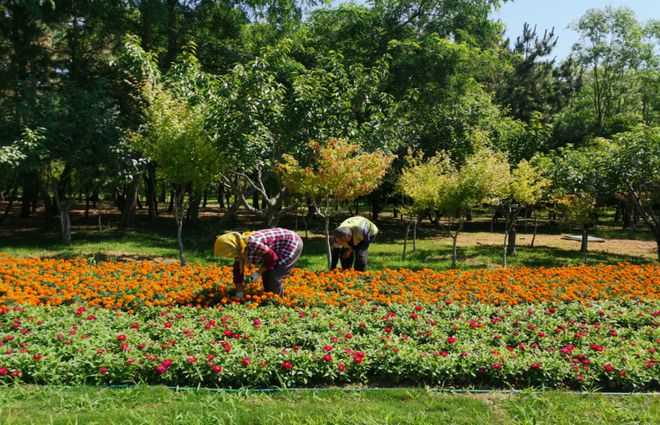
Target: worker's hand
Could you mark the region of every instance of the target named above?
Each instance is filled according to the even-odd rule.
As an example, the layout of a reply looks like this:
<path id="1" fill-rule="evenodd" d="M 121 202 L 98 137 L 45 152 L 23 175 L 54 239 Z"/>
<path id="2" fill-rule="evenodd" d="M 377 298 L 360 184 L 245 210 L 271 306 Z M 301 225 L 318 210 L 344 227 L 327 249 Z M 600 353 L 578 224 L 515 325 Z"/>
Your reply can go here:
<path id="1" fill-rule="evenodd" d="M 237 291 L 235 296 L 239 299 L 243 299 L 244 297 L 244 293 L 241 291 Z"/>
<path id="2" fill-rule="evenodd" d="M 247 282 L 249 283 L 253 283 L 258 281 L 261 277 L 261 275 L 259 272 L 255 272 L 247 278 Z"/>

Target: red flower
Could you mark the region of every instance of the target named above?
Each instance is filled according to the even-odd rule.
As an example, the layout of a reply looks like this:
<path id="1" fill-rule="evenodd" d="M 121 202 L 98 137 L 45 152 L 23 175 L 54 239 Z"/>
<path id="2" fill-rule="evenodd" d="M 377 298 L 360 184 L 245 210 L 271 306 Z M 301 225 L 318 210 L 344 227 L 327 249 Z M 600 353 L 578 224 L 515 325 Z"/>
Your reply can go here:
<path id="1" fill-rule="evenodd" d="M 540 370 L 542 366 L 541 365 L 540 363 L 534 363 L 530 365 L 530 368 L 536 370 Z"/>
<path id="2" fill-rule="evenodd" d="M 163 360 L 162 364 L 166 367 L 168 367 L 172 365 L 173 363 L 174 362 L 170 359 L 166 359 L 164 360 Z"/>
<path id="3" fill-rule="evenodd" d="M 501 369 L 502 365 L 500 363 L 494 362 L 496 363 L 492 363 L 492 366 L 493 368 L 498 370 Z"/>
<path id="4" fill-rule="evenodd" d="M 393 328 L 391 327 L 386 327 L 385 330 L 386 333 L 391 333 L 393 330 Z"/>
<path id="5" fill-rule="evenodd" d="M 251 359 L 246 357 L 242 359 L 242 363 L 244 366 L 248 366 L 251 362 Z"/>
<path id="6" fill-rule="evenodd" d="M 326 362 L 331 362 L 332 360 L 332 356 L 330 354 L 326 354 L 323 356 L 323 360 Z"/>
<path id="7" fill-rule="evenodd" d="M 610 372 L 614 372 L 615 370 L 615 368 L 609 363 L 608 363 L 603 366 L 603 368 L 604 370 L 609 373 Z"/>
<path id="8" fill-rule="evenodd" d="M 281 367 L 288 370 L 289 369 L 293 368 L 291 367 L 293 366 L 291 361 L 288 360 L 281 363 Z"/>
<path id="9" fill-rule="evenodd" d="M 217 365 L 212 368 L 212 371 L 217 374 L 221 373 L 223 369 L 222 368 L 221 366 Z"/>
<path id="10" fill-rule="evenodd" d="M 165 328 L 170 328 L 172 327 L 172 323 L 170 322 L 166 322 L 164 325 Z"/>
<path id="11" fill-rule="evenodd" d="M 333 347 L 328 345 L 325 345 L 323 348 L 324 351 L 328 352 L 333 350 Z"/>
<path id="12" fill-rule="evenodd" d="M 9 373 L 9 372 L 8 368 L 4 367 L 0 367 L 0 376 L 3 376 Z"/>
<path id="13" fill-rule="evenodd" d="M 37 361 L 42 359 L 42 355 L 37 353 L 38 354 L 34 354 L 33 357 L 34 360 L 38 360 Z"/>
<path id="14" fill-rule="evenodd" d="M 120 341 L 125 341 L 127 339 L 126 335 L 122 334 L 121 334 L 117 336 L 117 340 Z"/>
<path id="15" fill-rule="evenodd" d="M 107 374 L 108 370 L 108 367 L 102 367 L 100 368 L 99 369 L 99 373 L 102 374 Z"/>
<path id="16" fill-rule="evenodd" d="M 351 339 L 353 338 L 352 334 L 348 333 L 343 336 L 347 339 Z"/>
<path id="17" fill-rule="evenodd" d="M 346 367 L 343 363 L 338 365 L 338 369 L 341 371 L 343 371 L 347 368 Z"/>
<path id="18" fill-rule="evenodd" d="M 458 338 L 452 337 L 448 337 L 446 341 L 447 343 L 452 344 L 456 343 L 457 339 Z"/>
<path id="19" fill-rule="evenodd" d="M 15 378 L 21 375 L 21 371 L 19 370 L 14 370 L 10 373 L 10 377 Z"/>
<path id="20" fill-rule="evenodd" d="M 167 371 L 167 367 L 162 364 L 161 364 L 156 367 L 156 371 L 161 374 L 165 373 Z"/>
<path id="21" fill-rule="evenodd" d="M 133 358 L 129 358 L 128 360 L 127 358 L 127 363 L 132 364 L 136 363 L 135 362 L 135 359 Z"/>

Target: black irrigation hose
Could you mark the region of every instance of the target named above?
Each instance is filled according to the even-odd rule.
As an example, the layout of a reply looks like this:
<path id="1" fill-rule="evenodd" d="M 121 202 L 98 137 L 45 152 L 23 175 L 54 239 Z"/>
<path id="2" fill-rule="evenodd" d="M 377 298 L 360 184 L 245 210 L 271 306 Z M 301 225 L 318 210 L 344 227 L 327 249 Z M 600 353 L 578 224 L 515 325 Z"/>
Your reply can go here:
<path id="1" fill-rule="evenodd" d="M 207 391 L 231 394 L 266 393 L 268 394 L 276 393 L 321 392 L 372 392 L 402 390 L 418 390 L 425 388 L 403 387 L 378 387 L 356 388 L 330 388 L 326 387 L 314 388 L 244 388 L 240 389 L 225 388 L 203 387 L 167 386 L 168 389 L 176 392 L 181 391 Z M 426 390 L 430 392 L 448 394 L 518 394 L 529 393 L 531 390 L 493 390 L 471 389 L 455 389 L 427 388 Z M 563 391 L 570 394 L 583 395 L 628 396 L 660 396 L 660 392 L 615 392 Z M 114 385 L 102 386 L 98 388 L 128 389 L 141 387 L 137 385 L 124 385 L 116 384 Z M 539 394 L 545 391 L 532 389 L 531 394 Z"/>

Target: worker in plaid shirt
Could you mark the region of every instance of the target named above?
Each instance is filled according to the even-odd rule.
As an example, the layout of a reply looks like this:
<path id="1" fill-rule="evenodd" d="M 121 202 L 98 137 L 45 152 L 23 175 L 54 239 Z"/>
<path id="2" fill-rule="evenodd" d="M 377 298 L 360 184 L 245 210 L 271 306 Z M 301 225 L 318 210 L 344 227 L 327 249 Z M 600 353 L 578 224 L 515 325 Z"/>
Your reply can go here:
<path id="1" fill-rule="evenodd" d="M 297 261 L 301 253 L 303 245 L 302 239 L 293 231 L 281 228 L 275 228 L 243 233 L 230 232 L 220 236 L 216 239 L 214 247 L 214 255 L 224 257 L 235 258 L 233 270 L 233 280 L 237 290 L 236 297 L 244 298 L 244 268 L 249 265 L 257 266 L 258 270 L 247 278 L 247 282 L 252 283 L 262 278 L 264 291 L 274 293 L 283 296 L 283 281 L 290 273 L 293 266 Z"/>

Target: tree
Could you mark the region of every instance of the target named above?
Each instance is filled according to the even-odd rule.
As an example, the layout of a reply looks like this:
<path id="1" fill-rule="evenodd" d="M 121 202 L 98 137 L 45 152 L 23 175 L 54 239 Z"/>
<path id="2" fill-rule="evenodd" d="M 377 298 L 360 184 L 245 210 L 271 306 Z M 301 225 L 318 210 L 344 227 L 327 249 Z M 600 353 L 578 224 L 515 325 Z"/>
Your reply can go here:
<path id="1" fill-rule="evenodd" d="M 181 265 L 186 265 L 182 236 L 183 221 L 191 202 L 185 203 L 185 195 L 205 188 L 222 170 L 223 158 L 210 136 L 206 126 L 205 113 L 206 106 L 199 92 L 199 85 L 191 84 L 191 75 L 198 71 L 194 56 L 190 52 L 183 57 L 182 68 L 192 69 L 191 73 L 175 71 L 171 76 L 163 78 L 157 73 L 152 74 L 151 79 L 143 88 L 145 103 L 143 110 L 144 122 L 139 131 L 133 135 L 135 146 L 146 157 L 156 163 L 161 173 L 169 183 L 174 193 L 174 211 L 177 224 L 177 240 Z M 202 74 L 197 74 L 200 79 Z"/>
<path id="2" fill-rule="evenodd" d="M 613 137 L 613 143 L 608 144 L 608 166 L 609 176 L 615 185 L 615 189 L 625 193 L 633 202 L 642 219 L 652 232 L 658 245 L 658 257 L 660 261 L 660 128 L 641 125 L 630 131 L 618 134 Z"/>
<path id="3" fill-rule="evenodd" d="M 457 262 L 457 240 L 462 228 L 468 211 L 481 204 L 489 201 L 501 191 L 501 182 L 500 177 L 508 173 L 508 163 L 504 154 L 495 152 L 487 148 L 482 148 L 468 158 L 462 166 L 457 166 L 446 153 L 441 152 L 425 162 L 413 160 L 409 166 L 404 169 L 400 186 L 406 196 L 413 198 L 413 203 L 417 202 L 420 207 L 429 205 L 449 217 L 449 227 L 441 225 L 443 229 L 452 239 L 452 268 L 456 268 Z"/>
<path id="4" fill-rule="evenodd" d="M 285 155 L 283 162 L 278 165 L 278 169 L 284 184 L 292 192 L 311 197 L 317 213 L 324 218 L 327 253 L 328 269 L 331 265 L 331 249 L 329 224 L 335 203 L 341 201 L 349 201 L 372 192 L 380 183 L 394 157 L 380 151 L 370 152 L 360 152 L 359 146 L 344 139 L 329 138 L 323 145 L 318 142 L 311 142 L 312 157 L 309 166 L 302 166 L 292 155 Z"/>
<path id="5" fill-rule="evenodd" d="M 591 144 L 578 148 L 569 145 L 553 152 L 548 156 L 538 158 L 536 164 L 540 169 L 545 170 L 552 183 L 552 193 L 562 217 L 567 224 L 580 226 L 582 230 L 582 238 L 581 249 L 586 263 L 590 230 L 597 224 L 599 212 L 598 206 L 602 201 L 613 193 L 611 182 L 608 178 L 607 172 L 609 159 L 606 153 L 605 140 L 596 138 Z"/>
<path id="6" fill-rule="evenodd" d="M 498 195 L 498 199 L 497 203 L 504 209 L 504 214 L 506 219 L 503 255 L 504 268 L 507 266 L 507 257 L 515 253 L 516 245 L 516 226 L 519 213 L 526 208 L 534 206 L 542 199 L 550 182 L 543 176 L 541 171 L 535 168 L 530 162 L 523 160 L 517 164 L 516 168 L 508 176 L 506 172 L 500 178 L 502 185 L 501 191 Z"/>
<path id="7" fill-rule="evenodd" d="M 655 51 L 657 44 L 657 34 L 653 34 L 653 29 L 656 24 L 652 21 L 647 28 L 643 27 L 630 9 L 607 7 L 603 9 L 591 9 L 574 24 L 573 28 L 581 34 L 581 40 L 573 48 L 573 54 L 579 64 L 587 71 L 588 83 L 586 93 L 590 102 L 590 114 L 596 135 L 606 135 L 627 129 L 641 118 L 643 97 L 640 93 L 638 74 L 652 74 L 658 72 L 658 60 Z"/>

